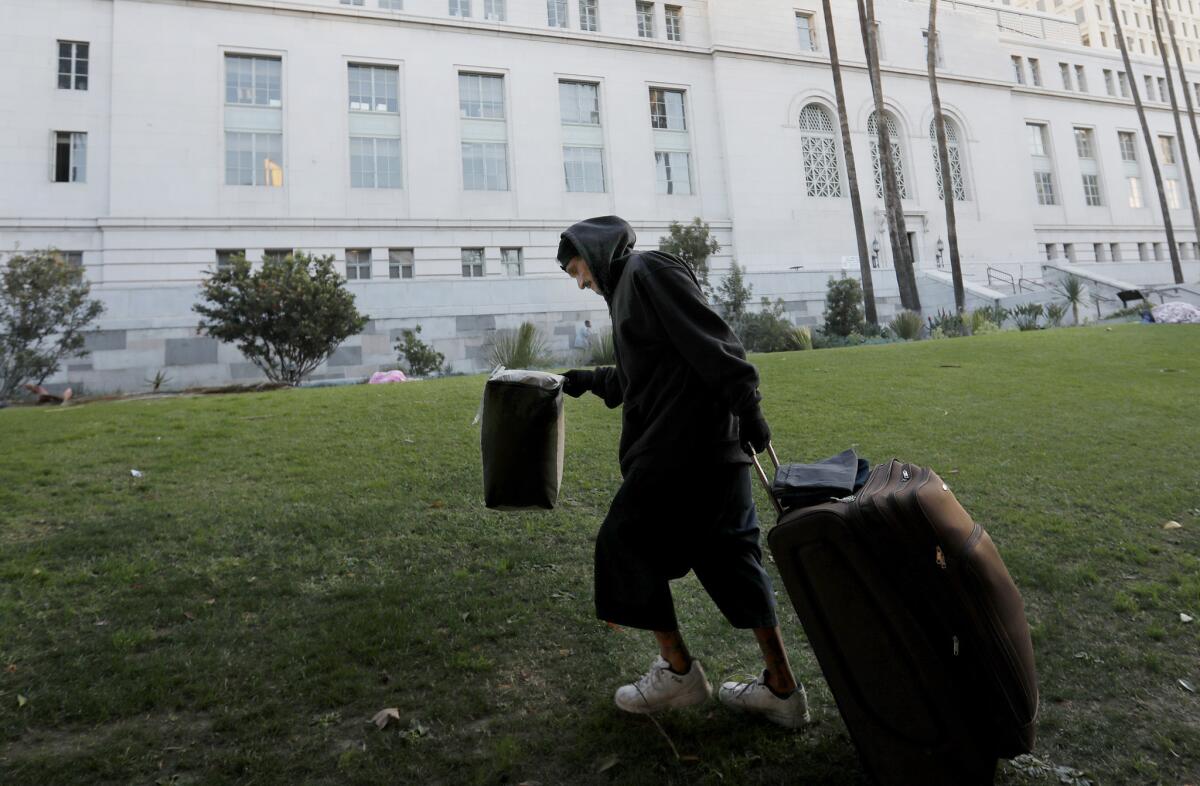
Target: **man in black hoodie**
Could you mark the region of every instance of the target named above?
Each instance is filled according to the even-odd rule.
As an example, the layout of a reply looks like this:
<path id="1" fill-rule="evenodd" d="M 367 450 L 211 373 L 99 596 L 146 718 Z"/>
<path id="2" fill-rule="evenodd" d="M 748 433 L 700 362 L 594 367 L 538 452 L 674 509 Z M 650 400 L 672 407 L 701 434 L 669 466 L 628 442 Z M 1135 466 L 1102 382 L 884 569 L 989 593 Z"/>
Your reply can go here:
<path id="1" fill-rule="evenodd" d="M 613 215 L 581 221 L 562 233 L 557 260 L 582 288 L 589 288 L 606 298 L 612 319 L 616 366 L 566 372 L 564 391 L 575 398 L 591 390 L 611 408 L 623 405 L 619 458 L 623 482 L 598 533 L 595 554 L 595 598 L 597 617 L 610 623 L 653 631 L 661 652 L 646 675 L 616 691 L 615 702 L 624 711 L 644 713 L 702 703 L 712 694 L 700 662 L 690 656 L 678 628 L 668 582 L 693 571 L 732 626 L 754 630 L 766 667 L 756 680 L 723 683 L 719 698 L 734 709 L 758 713 L 785 727 L 796 728 L 808 721 L 806 695 L 792 674 L 777 624 L 771 581 L 762 566 L 757 520 L 750 488 L 749 453 L 765 450 L 770 434 L 759 405 L 758 376 L 735 333 L 707 304 L 693 270 L 678 257 L 657 251 L 634 252 L 636 237 L 629 223 Z"/>

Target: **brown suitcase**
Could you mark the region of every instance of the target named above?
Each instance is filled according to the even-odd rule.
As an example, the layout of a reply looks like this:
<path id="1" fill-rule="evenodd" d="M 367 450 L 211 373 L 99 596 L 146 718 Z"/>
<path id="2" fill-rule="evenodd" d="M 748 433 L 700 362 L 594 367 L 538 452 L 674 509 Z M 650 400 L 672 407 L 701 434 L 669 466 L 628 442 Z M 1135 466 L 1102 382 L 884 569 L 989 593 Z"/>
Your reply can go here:
<path id="1" fill-rule="evenodd" d="M 878 783 L 959 786 L 993 783 L 996 760 L 1030 751 L 1034 743 L 1038 698 L 1032 645 L 1020 595 L 987 532 L 967 514 L 943 481 L 932 470 L 894 460 L 874 468 L 864 486 L 852 496 L 782 513 L 767 541 L 788 593 L 869 775 Z M 760 465 L 759 478 L 771 489 Z"/>

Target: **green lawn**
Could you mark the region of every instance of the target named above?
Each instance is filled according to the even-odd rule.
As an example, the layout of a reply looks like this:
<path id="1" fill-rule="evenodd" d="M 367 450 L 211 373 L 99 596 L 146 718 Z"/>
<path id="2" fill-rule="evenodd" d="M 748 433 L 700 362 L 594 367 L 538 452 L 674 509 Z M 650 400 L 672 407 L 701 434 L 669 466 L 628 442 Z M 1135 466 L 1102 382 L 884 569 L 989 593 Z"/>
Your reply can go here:
<path id="1" fill-rule="evenodd" d="M 730 715 L 716 704 L 651 719 L 622 715 L 610 702 L 615 686 L 643 672 L 656 652 L 648 633 L 610 630 L 592 617 L 592 538 L 616 486 L 619 416 L 593 397 L 567 401 L 568 453 L 561 505 L 552 512 L 500 513 L 483 510 L 475 415 L 483 376 L 394 385 L 0 410 L 0 784 L 144 783 L 467 784 L 860 783 L 861 770 L 802 631 L 782 597 L 784 630 L 798 674 L 808 686 L 815 723 L 797 735 Z M 1181 678 L 1200 691 L 1200 426 L 1200 328 L 1134 324 L 760 356 L 765 408 L 781 453 L 791 460 L 815 460 L 852 446 L 875 463 L 895 455 L 934 467 L 995 539 L 1025 598 L 1037 654 L 1043 702 L 1038 756 L 1049 765 L 1073 767 L 1098 784 L 1200 782 L 1200 696 L 1181 687 Z M 758 670 L 757 649 L 750 634 L 731 630 L 691 577 L 675 591 L 685 635 L 713 681 Z M 1002 783 L 1058 783 L 1005 765 Z M 401 720 L 380 731 L 368 721 L 384 707 L 398 707 Z M 763 521 L 774 518 L 759 491 Z"/>

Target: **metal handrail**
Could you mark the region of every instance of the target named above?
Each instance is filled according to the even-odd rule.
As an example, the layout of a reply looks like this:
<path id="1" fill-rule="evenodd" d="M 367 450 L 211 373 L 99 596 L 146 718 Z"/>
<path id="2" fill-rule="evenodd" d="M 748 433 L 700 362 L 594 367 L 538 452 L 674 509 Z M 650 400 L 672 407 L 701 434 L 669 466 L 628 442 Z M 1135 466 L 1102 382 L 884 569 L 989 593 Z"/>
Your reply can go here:
<path id="1" fill-rule="evenodd" d="M 1012 288 L 1014 296 L 1017 292 L 1016 283 L 1012 275 L 1002 270 L 988 266 L 986 269 L 988 284 L 991 288 L 993 274 L 1000 281 L 1008 283 Z"/>
<path id="2" fill-rule="evenodd" d="M 1038 287 L 1043 290 L 1047 289 L 1044 283 L 1022 277 L 1017 280 L 1019 286 L 1022 291 L 1034 292 L 1038 291 Z"/>

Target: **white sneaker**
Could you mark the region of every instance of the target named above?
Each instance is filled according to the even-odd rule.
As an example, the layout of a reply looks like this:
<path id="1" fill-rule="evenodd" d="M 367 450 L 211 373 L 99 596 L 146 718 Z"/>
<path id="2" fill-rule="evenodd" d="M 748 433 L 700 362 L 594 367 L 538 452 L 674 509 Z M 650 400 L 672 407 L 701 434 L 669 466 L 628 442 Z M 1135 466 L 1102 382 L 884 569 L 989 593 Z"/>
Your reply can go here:
<path id="1" fill-rule="evenodd" d="M 719 691 L 720 702 L 737 711 L 761 714 L 774 723 L 789 729 L 797 729 L 808 723 L 810 719 L 804 687 L 798 684 L 797 689 L 784 700 L 776 696 L 766 684 L 766 670 L 758 678 L 741 682 L 724 682 Z"/>
<path id="2" fill-rule="evenodd" d="M 639 678 L 637 682 L 618 688 L 613 699 L 617 706 L 627 712 L 643 714 L 654 713 L 665 709 L 687 707 L 702 703 L 711 697 L 712 691 L 700 662 L 693 658 L 689 671 L 681 676 L 670 670 L 669 663 L 660 656 L 655 659 L 648 673 Z"/>

